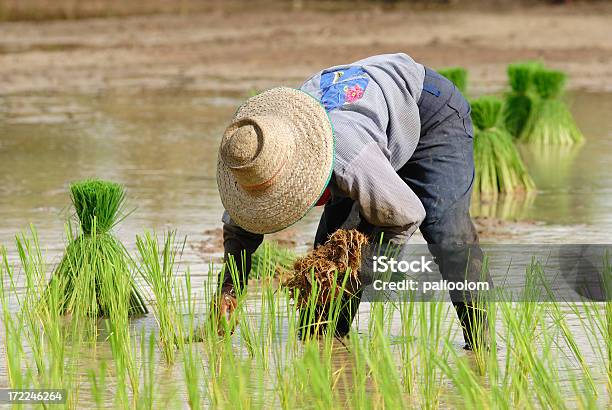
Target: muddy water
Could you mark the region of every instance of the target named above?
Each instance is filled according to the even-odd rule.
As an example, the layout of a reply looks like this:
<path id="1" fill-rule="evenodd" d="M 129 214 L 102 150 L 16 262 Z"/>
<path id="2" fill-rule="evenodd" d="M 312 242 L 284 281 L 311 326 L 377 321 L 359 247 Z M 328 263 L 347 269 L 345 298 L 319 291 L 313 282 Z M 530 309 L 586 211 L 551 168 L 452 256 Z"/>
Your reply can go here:
<path id="1" fill-rule="evenodd" d="M 507 227 L 516 234 L 511 238 L 537 243 L 609 243 L 612 232 L 612 183 L 610 168 L 612 161 L 612 119 L 608 113 L 612 108 L 612 95 L 607 93 L 595 93 L 575 92 L 568 96 L 568 102 L 579 126 L 588 140 L 583 145 L 571 147 L 550 147 L 538 148 L 531 146 L 519 145 L 520 152 L 536 184 L 538 192 L 525 198 L 499 198 L 496 202 L 479 205 L 474 203 L 473 210 L 478 215 L 491 216 L 510 221 L 526 221 L 530 222 Z"/>
<path id="2" fill-rule="evenodd" d="M 64 221 L 70 214 L 67 188 L 70 181 L 96 176 L 122 182 L 128 188 L 128 208 L 133 211 L 117 230 L 118 236 L 132 249 L 135 235 L 148 229 L 160 232 L 170 228 L 189 239 L 182 261 L 189 264 L 197 286 L 201 286 L 205 280 L 209 262 L 218 260 L 221 249 L 219 231 L 222 208 L 217 192 L 215 176 L 217 145 L 220 133 L 245 95 L 221 94 L 217 95 L 169 91 L 161 93 L 105 94 L 94 96 L 70 95 L 13 95 L 0 97 L 0 243 L 8 246 L 11 258 L 15 257 L 13 236 L 31 223 L 36 226 L 48 259 L 57 262 L 64 245 Z M 510 221 L 528 221 L 520 224 L 509 223 L 506 228 L 523 242 L 609 242 L 612 231 L 612 180 L 609 173 L 612 156 L 612 94 L 575 92 L 570 97 L 572 110 L 587 139 L 585 145 L 569 150 L 548 150 L 539 152 L 526 147 L 520 148 L 539 190 L 535 196 L 516 200 L 504 198 L 476 209 L 477 213 Z M 301 250 L 310 246 L 319 211 L 314 211 L 279 239 Z M 365 303 L 360 310 L 363 314 L 360 328 L 367 329 L 367 307 Z M 0 385 L 6 380 L 5 361 L 0 359 Z M 151 329 L 156 325 L 150 317 L 136 323 Z"/>
<path id="3" fill-rule="evenodd" d="M 0 97 L 0 243 L 8 243 L 16 232 L 34 223 L 49 250 L 61 249 L 63 224 L 69 212 L 67 190 L 70 181 L 95 176 L 116 180 L 126 184 L 128 191 L 128 207 L 135 210 L 117 232 L 128 243 L 145 228 L 160 230 L 171 227 L 188 236 L 192 245 L 209 238 L 201 248 L 205 254 L 213 254 L 221 248 L 216 234 L 222 209 L 217 193 L 215 177 L 217 141 L 226 123 L 244 95 L 206 95 L 183 92 L 105 94 L 96 96 L 16 95 Z M 497 202 L 475 207 L 476 214 L 511 220 L 533 221 L 543 224 L 521 229 L 521 233 L 546 242 L 589 241 L 606 242 L 612 228 L 612 180 L 609 169 L 612 162 L 612 94 L 575 92 L 569 96 L 572 109 L 581 128 L 587 137 L 587 144 L 570 149 L 536 149 L 521 146 L 521 152 L 539 189 L 535 196 L 520 199 L 500 198 Z M 318 213 L 314 211 L 286 237 L 295 239 L 298 246 L 305 247 L 310 241 Z"/>
<path id="4" fill-rule="evenodd" d="M 215 176 L 218 137 L 241 100 L 242 96 L 214 96 L 183 93 L 179 94 L 102 95 L 97 97 L 32 95 L 0 97 L 0 242 L 5 243 L 30 223 L 35 224 L 45 244 L 53 249 L 60 247 L 64 220 L 68 214 L 67 188 L 70 181 L 96 176 L 123 182 L 128 188 L 128 208 L 135 210 L 119 229 L 119 235 L 128 242 L 145 228 L 160 230 L 170 226 L 195 241 L 204 239 L 203 232 L 219 227 L 222 208 L 217 192 Z M 205 249 L 220 249 L 218 244 Z"/>
<path id="5" fill-rule="evenodd" d="M 598 94 L 574 93 L 570 98 L 572 110 L 580 127 L 587 139 L 586 143 L 578 147 L 541 150 L 534 150 L 528 156 L 526 146 L 521 149 L 530 171 L 540 190 L 525 217 L 551 224 L 566 225 L 574 237 L 566 237 L 565 240 L 592 241 L 601 241 L 609 244 L 612 231 L 612 175 L 611 171 L 612 159 L 612 119 L 609 114 L 612 109 L 612 98 L 610 94 Z M 559 236 L 563 235 L 562 230 L 554 230 Z M 551 232 L 551 241 L 555 235 Z M 583 227 L 585 232 L 579 232 Z"/>

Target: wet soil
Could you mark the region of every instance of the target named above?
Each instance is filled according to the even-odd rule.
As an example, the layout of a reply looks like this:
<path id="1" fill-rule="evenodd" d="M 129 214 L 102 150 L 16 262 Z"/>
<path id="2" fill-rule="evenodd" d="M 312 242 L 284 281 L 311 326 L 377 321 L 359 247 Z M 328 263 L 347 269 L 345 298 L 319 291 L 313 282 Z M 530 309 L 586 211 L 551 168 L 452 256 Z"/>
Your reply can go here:
<path id="1" fill-rule="evenodd" d="M 405 52 L 430 67 L 457 65 L 467 66 L 474 81 L 474 93 L 501 87 L 505 81 L 505 66 L 513 60 L 539 59 L 570 74 L 570 87 L 612 91 L 612 23 L 612 4 L 595 3 L 566 6 L 542 6 L 514 9 L 503 12 L 458 9 L 422 10 L 405 6 L 391 9 L 353 6 L 336 10 L 317 10 L 282 8 L 211 9 L 200 13 L 185 15 L 162 15 L 100 18 L 64 21 L 0 22 L 0 94 L 38 91 L 95 92 L 122 89 L 155 89 L 237 91 L 260 89 L 277 85 L 297 85 L 317 70 L 379 53 Z"/>

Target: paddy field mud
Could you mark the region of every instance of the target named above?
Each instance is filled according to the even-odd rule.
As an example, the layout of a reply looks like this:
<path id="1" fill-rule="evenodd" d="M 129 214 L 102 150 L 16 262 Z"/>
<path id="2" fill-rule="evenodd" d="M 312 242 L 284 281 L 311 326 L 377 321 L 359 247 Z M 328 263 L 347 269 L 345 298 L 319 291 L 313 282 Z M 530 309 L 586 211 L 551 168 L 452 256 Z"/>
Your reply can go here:
<path id="1" fill-rule="evenodd" d="M 510 60 L 541 59 L 551 66 L 567 71 L 570 76 L 570 87 L 612 91 L 612 27 L 610 20 L 612 5 L 601 3 L 565 6 L 542 6 L 499 10 L 457 7 L 430 9 L 401 5 L 391 8 L 341 3 L 334 7 L 324 7 L 318 2 L 292 7 L 264 6 L 247 2 L 240 7 L 233 2 L 226 6 L 222 2 L 194 14 L 170 14 L 66 20 L 0 22 L 0 94 L 31 92 L 97 92 L 106 90 L 145 89 L 206 90 L 210 91 L 259 89 L 282 84 L 295 86 L 316 71 L 329 66 L 356 60 L 369 55 L 404 51 L 430 67 L 461 65 L 470 70 L 474 92 L 501 87 L 505 80 L 505 67 Z"/>

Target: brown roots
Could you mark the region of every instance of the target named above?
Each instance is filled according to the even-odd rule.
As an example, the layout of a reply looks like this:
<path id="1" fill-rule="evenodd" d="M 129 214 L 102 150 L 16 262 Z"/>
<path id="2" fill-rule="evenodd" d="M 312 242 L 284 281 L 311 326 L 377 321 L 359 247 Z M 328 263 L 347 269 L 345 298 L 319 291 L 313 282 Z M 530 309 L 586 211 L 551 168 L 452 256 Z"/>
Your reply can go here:
<path id="1" fill-rule="evenodd" d="M 355 229 L 349 230 L 340 229 L 333 233 L 325 243 L 294 262 L 293 271 L 289 273 L 282 284 L 289 288 L 298 308 L 307 304 L 313 292 L 313 288 L 317 290 L 317 305 L 325 305 L 330 301 L 330 297 L 337 297 L 342 290 L 343 283 L 345 292 L 354 292 L 360 284 L 359 275 L 362 250 L 368 243 L 368 237 Z"/>

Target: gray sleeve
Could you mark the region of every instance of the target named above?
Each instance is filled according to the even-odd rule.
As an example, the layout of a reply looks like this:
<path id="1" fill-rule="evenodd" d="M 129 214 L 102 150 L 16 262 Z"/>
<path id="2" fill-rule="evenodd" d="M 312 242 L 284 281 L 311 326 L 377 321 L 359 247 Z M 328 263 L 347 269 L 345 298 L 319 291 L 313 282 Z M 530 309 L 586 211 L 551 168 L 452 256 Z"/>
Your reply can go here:
<path id="1" fill-rule="evenodd" d="M 224 260 L 225 266 L 218 281 L 223 286 L 246 286 L 248 282 L 248 276 L 251 269 L 251 263 L 252 255 L 263 241 L 264 236 L 260 234 L 251 233 L 238 226 L 230 217 L 226 210 L 222 216 L 223 225 Z M 237 278 L 239 283 L 235 283 L 230 272 L 228 264 L 227 264 L 231 255 L 234 259 L 238 272 Z"/>
<path id="2" fill-rule="evenodd" d="M 362 148 L 361 152 L 340 172 L 336 172 L 336 182 L 341 190 L 347 193 L 349 197 L 358 203 L 360 212 L 367 221 L 374 226 L 390 228 L 384 230 L 395 231 L 409 237 L 418 227 L 425 217 L 425 209 L 417 196 L 395 171 L 376 143 L 372 142 Z"/>
<path id="3" fill-rule="evenodd" d="M 395 237 L 410 237 L 425 217 L 425 211 L 419 199 L 406 183 L 398 176 L 392 162 L 398 162 L 397 157 L 409 157 L 413 151 L 403 146 L 396 146 L 387 134 L 392 127 L 389 114 L 395 106 L 405 107 L 406 98 L 397 96 L 396 90 L 404 89 L 397 84 L 402 79 L 379 70 L 381 82 L 377 81 L 367 72 L 353 73 L 356 77 L 350 77 L 333 84 L 342 85 L 346 81 L 350 87 L 352 80 L 359 81 L 364 90 L 360 97 L 348 102 L 340 98 L 338 105 L 334 104 L 337 90 L 333 88 L 326 101 L 332 105 L 328 110 L 329 117 L 334 129 L 335 143 L 335 159 L 334 172 L 336 184 L 343 195 L 347 195 L 358 204 L 359 212 L 368 223 L 387 232 L 393 232 Z M 322 78 L 320 72 L 305 82 L 301 89 L 317 98 L 322 98 L 321 82 Z M 395 67 L 398 59 L 393 56 L 380 56 L 381 61 L 371 60 L 379 66 L 382 60 L 392 60 L 390 66 Z M 413 140 L 418 141 L 419 125 L 417 109 L 415 125 L 411 129 L 418 137 Z M 351 69 L 347 66 L 325 70 L 325 74 L 342 69 Z M 401 130 L 394 133 L 405 137 L 406 133 Z M 350 68 L 361 68 L 361 64 Z M 366 64 L 369 60 L 364 60 L 360 63 Z M 408 59 L 404 54 L 402 61 Z M 368 65 L 368 70 L 373 68 Z"/>

